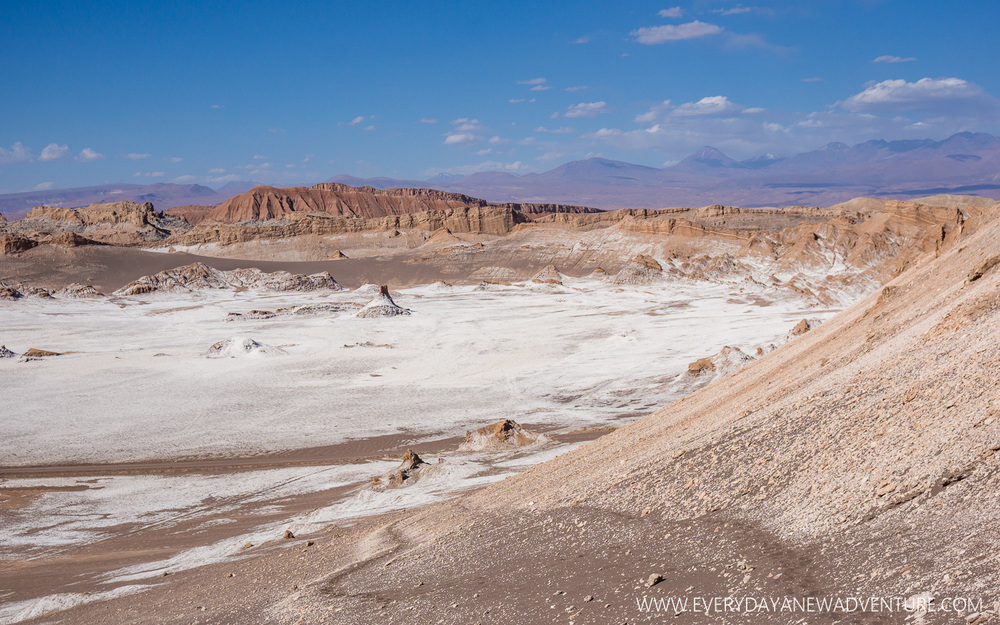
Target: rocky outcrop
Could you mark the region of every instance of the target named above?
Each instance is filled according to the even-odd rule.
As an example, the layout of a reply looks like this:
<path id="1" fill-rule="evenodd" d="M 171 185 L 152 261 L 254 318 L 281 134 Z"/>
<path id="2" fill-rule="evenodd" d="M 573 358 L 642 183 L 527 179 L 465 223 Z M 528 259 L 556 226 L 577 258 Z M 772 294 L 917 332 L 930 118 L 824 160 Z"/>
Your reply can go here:
<path id="1" fill-rule="evenodd" d="M 4 282 L 0 282 L 0 300 L 14 300 L 26 297 L 51 298 L 51 294 L 47 289 L 22 283 L 18 283 L 11 285 Z"/>
<path id="2" fill-rule="evenodd" d="M 255 268 L 222 271 L 208 266 L 201 262 L 142 277 L 117 290 L 114 294 L 120 296 L 140 295 L 158 292 L 181 292 L 205 289 L 230 289 L 245 288 L 280 292 L 287 291 L 342 290 L 341 286 L 326 272 L 304 276 L 282 271 L 267 273 Z"/>
<path id="3" fill-rule="evenodd" d="M 9 349 L 4 345 L 0 345 L 0 359 L 13 358 L 17 356 L 17 354 Z"/>
<path id="4" fill-rule="evenodd" d="M 60 235 L 67 233 L 82 235 L 88 240 L 121 245 L 135 245 L 150 241 L 158 241 L 191 228 L 183 219 L 155 211 L 152 203 L 117 202 L 115 203 L 95 204 L 79 209 L 42 206 L 35 207 L 26 217 L 9 225 L 8 229 L 22 233 L 34 233 L 46 235 Z M 80 239 L 65 237 L 51 242 L 58 244 L 79 244 Z"/>
<path id="5" fill-rule="evenodd" d="M 68 247 L 76 247 L 90 245 L 100 245 L 104 244 L 80 235 L 74 232 L 62 232 L 53 236 L 46 241 L 47 244 Z"/>
<path id="6" fill-rule="evenodd" d="M 18 234 L 5 234 L 0 236 L 0 255 L 6 255 L 18 253 L 26 251 L 38 245 L 37 241 Z"/>
<path id="7" fill-rule="evenodd" d="M 403 457 L 400 466 L 382 476 L 374 478 L 373 482 L 373 486 L 378 489 L 390 487 L 400 487 L 408 485 L 417 479 L 423 471 L 431 466 L 419 457 L 416 453 L 411 450 L 407 450 Z"/>
<path id="8" fill-rule="evenodd" d="M 97 298 L 105 296 L 97 288 L 91 285 L 85 285 L 77 283 L 73 283 L 54 292 L 53 295 L 57 297 L 61 297 L 78 299 Z"/>

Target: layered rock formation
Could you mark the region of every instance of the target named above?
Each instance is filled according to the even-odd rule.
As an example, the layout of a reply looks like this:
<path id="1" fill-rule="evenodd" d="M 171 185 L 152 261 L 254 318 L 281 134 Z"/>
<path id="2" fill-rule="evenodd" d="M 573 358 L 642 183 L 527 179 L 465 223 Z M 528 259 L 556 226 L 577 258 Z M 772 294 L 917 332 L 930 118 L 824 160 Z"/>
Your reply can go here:
<path id="1" fill-rule="evenodd" d="M 142 243 L 161 240 L 189 229 L 190 225 L 182 219 L 156 211 L 151 203 L 118 202 L 114 203 L 94 204 L 80 209 L 39 206 L 34 208 L 25 218 L 6 225 L 9 232 L 29 235 L 36 240 L 53 238 L 53 243 L 65 245 L 83 244 L 90 240 L 119 245 L 136 245 Z M 73 234 L 85 236 L 74 239 Z"/>
<path id="2" fill-rule="evenodd" d="M 572 212 L 576 213 L 597 211 L 584 207 L 549 204 L 537 205 L 516 203 L 495 204 L 461 194 L 444 192 L 431 189 L 404 188 L 383 190 L 372 187 L 353 187 L 338 183 L 322 183 L 311 187 L 298 187 L 285 189 L 263 186 L 234 197 L 219 206 L 208 214 L 204 219 L 225 223 L 234 223 L 280 219 L 292 212 L 306 213 L 318 212 L 341 216 L 360 217 L 369 219 L 397 215 L 459 209 L 494 207 L 525 213 Z"/>
<path id="3" fill-rule="evenodd" d="M 189 232 L 174 238 L 171 243 L 178 245 L 194 245 L 206 243 L 218 243 L 224 245 L 261 239 L 281 239 L 306 235 L 334 235 L 369 232 L 397 232 L 401 230 L 418 230 L 433 232 L 443 228 L 453 233 L 475 233 L 497 235 L 505 235 L 514 230 L 515 226 L 528 220 L 526 216 L 509 208 L 499 207 L 460 207 L 371 218 L 351 217 L 323 212 L 285 212 L 281 219 L 255 223 L 230 224 L 209 220 L 203 221 Z"/>

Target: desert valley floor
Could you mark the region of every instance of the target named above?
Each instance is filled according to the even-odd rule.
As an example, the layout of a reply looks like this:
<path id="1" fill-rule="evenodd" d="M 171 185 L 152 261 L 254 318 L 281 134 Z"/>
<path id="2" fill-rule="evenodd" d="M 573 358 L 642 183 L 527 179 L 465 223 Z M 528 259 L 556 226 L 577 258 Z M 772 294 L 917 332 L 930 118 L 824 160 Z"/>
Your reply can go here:
<path id="1" fill-rule="evenodd" d="M 909 202 L 863 199 L 828 209 L 750 210 L 715 207 L 601 214 L 508 206 L 436 209 L 404 217 L 252 214 L 194 224 L 135 204 L 41 210 L 5 226 L 0 309 L 0 378 L 5 398 L 0 455 L 0 623 L 43 622 L 203 623 L 540 622 L 743 622 L 737 615 L 640 610 L 636 599 L 669 594 L 800 596 L 873 593 L 907 597 L 975 596 L 982 599 L 969 624 L 995 619 L 998 452 L 996 370 L 997 207 L 991 200 L 942 196 Z M 754 614 L 760 622 L 902 622 L 903 614 L 769 614 Z M 949 622 L 948 615 L 908 612 L 912 622 Z"/>

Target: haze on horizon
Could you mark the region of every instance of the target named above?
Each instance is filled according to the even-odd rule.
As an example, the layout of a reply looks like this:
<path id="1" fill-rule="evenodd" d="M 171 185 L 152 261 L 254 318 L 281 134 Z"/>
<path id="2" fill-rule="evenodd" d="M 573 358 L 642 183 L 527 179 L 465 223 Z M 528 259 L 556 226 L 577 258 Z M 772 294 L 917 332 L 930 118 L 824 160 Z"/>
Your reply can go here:
<path id="1" fill-rule="evenodd" d="M 415 179 L 488 170 L 522 173 L 546 170 L 566 161 L 599 156 L 661 168 L 708 144 L 739 160 L 769 153 L 784 156 L 836 141 L 853 144 L 872 139 L 944 138 L 958 131 L 1000 132 L 1000 79 L 993 64 L 992 29 L 1000 17 L 1000 6 L 986 1 L 918 6 L 896 0 L 710 2 L 609 4 L 517 3 L 491 7 L 438 2 L 407 4 L 193 2 L 178 6 L 144 2 L 11 2 L 0 5 L 0 40 L 4 91 L 0 107 L 0 194 L 114 182 L 195 182 L 217 187 L 234 180 L 254 180 L 277 185 L 317 182 L 338 173 Z"/>

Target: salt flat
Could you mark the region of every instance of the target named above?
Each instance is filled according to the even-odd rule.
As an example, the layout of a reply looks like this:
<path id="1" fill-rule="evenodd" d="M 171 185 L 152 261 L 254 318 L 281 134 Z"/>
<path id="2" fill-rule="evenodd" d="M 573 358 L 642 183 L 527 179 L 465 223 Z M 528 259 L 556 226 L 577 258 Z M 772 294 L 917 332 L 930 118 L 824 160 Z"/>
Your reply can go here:
<path id="1" fill-rule="evenodd" d="M 649 287 L 617 287 L 582 279 L 567 286 L 542 285 L 475 287 L 426 286 L 396 292 L 396 301 L 414 314 L 386 319 L 357 319 L 349 311 L 228 321 L 228 314 L 320 303 L 364 303 L 372 297 L 368 292 L 283 295 L 223 292 L 91 300 L 27 300 L 3 306 L 4 343 L 18 353 L 32 347 L 71 354 L 32 362 L 0 361 L 2 388 L 17 391 L 5 408 L 2 465 L 116 462 L 208 456 L 223 457 L 325 445 L 386 434 L 403 434 L 414 438 L 454 436 L 504 417 L 535 425 L 570 427 L 603 425 L 666 403 L 678 393 L 672 384 L 690 361 L 732 344 L 746 351 L 781 340 L 799 318 L 828 316 L 787 295 L 766 299 L 763 307 L 724 284 L 677 281 Z M 208 358 L 209 347 L 232 337 L 250 337 L 284 353 L 242 358 Z"/>
<path id="2" fill-rule="evenodd" d="M 394 300 L 413 314 L 387 318 L 359 319 L 353 313 L 374 295 L 371 286 L 352 291 L 279 294 L 225 290 L 86 300 L 28 299 L 2 305 L 5 344 L 19 353 L 30 347 L 70 353 L 34 361 L 0 360 L 0 382 L 8 399 L 2 426 L 0 465 L 14 467 L 242 458 L 391 437 L 401 446 L 438 441 L 431 473 L 409 488 L 377 491 L 363 486 L 398 463 L 384 457 L 273 469 L 68 477 L 7 477 L 0 488 L 33 492 L 23 505 L 3 511 L 0 558 L 10 561 L 49 557 L 131 534 L 160 536 L 166 551 L 124 567 L 88 571 L 91 581 L 114 584 L 129 583 L 247 553 L 245 545 L 279 541 L 286 528 L 298 534 L 373 514 L 430 503 L 500 479 L 574 447 L 553 437 L 528 448 L 501 453 L 459 449 L 448 441 L 482 425 L 508 418 L 554 435 L 582 428 L 624 424 L 708 382 L 715 374 L 690 375 L 687 363 L 731 345 L 750 353 L 782 341 L 801 318 L 822 319 L 834 314 L 782 290 L 745 294 L 737 284 L 678 279 L 645 286 L 617 286 L 592 278 L 567 278 L 563 285 L 528 282 L 511 285 L 452 286 L 440 283 L 393 292 Z M 251 338 L 265 349 L 210 352 L 212 345 L 233 338 L 239 346 Z M 170 536 L 189 532 L 205 535 L 197 547 Z M 288 502 L 307 493 L 319 494 L 309 509 Z M 296 306 L 327 305 L 316 314 L 291 314 Z M 232 526 L 226 516 L 240 516 L 240 525 Z"/>

